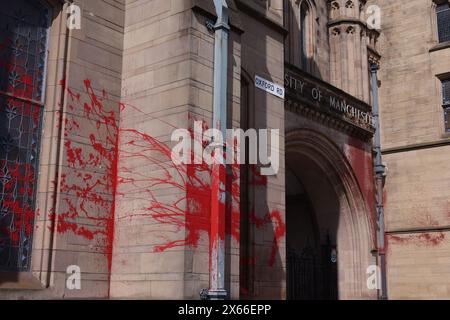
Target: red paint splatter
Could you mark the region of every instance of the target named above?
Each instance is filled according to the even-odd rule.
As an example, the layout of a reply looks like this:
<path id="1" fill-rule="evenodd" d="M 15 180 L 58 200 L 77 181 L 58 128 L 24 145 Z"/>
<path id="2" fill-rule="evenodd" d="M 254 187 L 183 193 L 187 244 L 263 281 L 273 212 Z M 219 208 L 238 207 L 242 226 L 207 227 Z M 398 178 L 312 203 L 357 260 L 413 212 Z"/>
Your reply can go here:
<path id="1" fill-rule="evenodd" d="M 171 160 L 171 149 L 165 144 L 146 134 L 133 129 L 120 128 L 121 146 L 120 151 L 121 163 L 125 163 L 129 160 L 143 160 L 154 165 L 156 169 L 151 171 L 159 171 L 163 173 L 157 178 L 152 172 L 146 173 L 134 170 L 130 170 L 126 167 L 120 165 L 119 172 L 119 185 L 123 187 L 127 185 L 133 186 L 142 195 L 142 199 L 148 199 L 149 207 L 134 209 L 134 213 L 127 213 L 123 219 L 142 216 L 152 218 L 160 223 L 175 226 L 177 230 L 186 229 L 186 235 L 184 239 L 170 240 L 163 244 L 155 246 L 154 252 L 162 252 L 171 248 L 187 246 L 197 247 L 202 232 L 210 236 L 211 188 L 211 178 L 212 172 L 211 167 L 205 163 L 194 165 L 175 165 Z M 232 165 L 230 174 L 228 178 L 230 182 L 219 187 L 221 192 L 226 192 L 231 198 L 227 205 L 227 220 L 232 222 L 226 224 L 226 233 L 232 236 L 234 240 L 239 241 L 240 216 L 239 196 L 240 192 L 239 165 Z M 163 189 L 174 188 L 179 191 L 180 196 L 174 200 L 166 202 L 161 201 L 155 192 Z M 281 216 L 274 213 L 267 216 L 263 223 L 271 223 L 272 217 L 278 227 L 274 248 L 276 250 L 279 239 L 283 234 L 284 225 L 281 221 Z M 256 173 L 256 167 L 252 166 L 254 185 L 263 185 L 267 184 L 267 178 Z M 209 129 L 204 121 L 202 126 L 204 131 Z M 190 120 L 196 120 L 194 116 L 190 116 Z M 191 130 L 192 139 L 195 135 Z M 142 212 L 136 215 L 135 211 Z M 194 159 L 194 153 L 190 157 Z M 205 146 L 205 142 L 201 143 Z"/>
<path id="2" fill-rule="evenodd" d="M 446 235 L 441 232 L 437 233 L 427 233 L 408 235 L 401 235 L 397 236 L 393 235 L 387 235 L 387 240 L 392 243 L 404 244 L 411 243 L 420 246 L 435 246 L 439 245 L 446 239 Z"/>
<path id="3" fill-rule="evenodd" d="M 61 170 L 57 184 L 60 201 L 57 208 L 52 208 L 47 216 L 54 221 L 57 233 L 69 233 L 95 243 L 95 248 L 107 256 L 109 275 L 111 270 L 116 202 L 119 197 L 126 199 L 126 194 L 119 192 L 120 187 L 134 186 L 141 192 L 140 196 L 148 203 L 138 211 L 141 213 L 127 212 L 122 219 L 130 219 L 137 216 L 142 216 L 152 220 L 186 230 L 185 238 L 174 240 L 167 240 L 153 248 L 154 252 L 161 252 L 175 247 L 188 246 L 197 247 L 202 233 L 210 236 L 211 188 L 211 167 L 205 164 L 176 166 L 171 160 L 171 149 L 164 143 L 145 133 L 132 128 L 120 127 L 121 117 L 129 110 L 140 110 L 133 106 L 109 100 L 107 91 L 101 90 L 101 98 L 95 93 L 89 80 L 84 81 L 84 92 L 78 92 L 68 87 L 65 79 L 59 82 L 67 94 L 67 111 L 62 117 L 63 139 L 65 162 Z M 239 165 L 232 165 L 227 182 L 220 185 L 218 191 L 228 193 L 227 214 L 226 233 L 239 242 L 240 214 L 239 198 L 240 194 Z M 269 264 L 274 265 L 280 239 L 285 233 L 285 225 L 279 212 L 275 211 L 266 214 L 262 219 L 254 217 L 254 222 L 259 229 L 266 225 L 275 225 L 273 245 Z M 6 198 L 2 205 L 14 214 L 15 224 L 23 227 L 29 236 L 33 230 L 35 214 L 32 207 L 22 207 L 17 203 Z M 0 163 L 0 169 L 4 169 L 12 177 L 5 184 L 7 191 L 18 179 L 25 184 L 33 185 L 34 171 L 25 165 L 13 167 L 5 163 Z M 121 160 L 126 164 L 128 160 L 143 160 L 148 164 L 153 164 L 163 173 L 159 176 L 131 169 L 121 164 Z M 31 98 L 34 92 L 29 77 L 21 77 L 24 87 L 19 90 L 12 88 L 14 95 Z M 31 117 L 37 123 L 40 118 L 39 109 L 30 103 L 22 103 L 20 112 Z M 180 196 L 172 201 L 164 202 L 156 192 L 165 188 L 175 188 Z M 258 174 L 255 166 L 251 166 L 253 185 L 267 185 L 267 178 Z M 11 230 L 10 237 L 13 242 L 18 240 L 21 229 Z M 34 194 L 34 189 L 22 187 L 18 193 L 30 195 Z M 203 129 L 208 130 L 205 121 Z"/>
<path id="4" fill-rule="evenodd" d="M 68 94 L 68 109 L 76 113 L 67 113 L 63 119 L 64 127 L 64 151 L 67 167 L 63 168 L 59 182 L 59 192 L 61 196 L 60 209 L 52 209 L 48 216 L 55 221 L 57 233 L 64 233 L 70 232 L 87 240 L 95 240 L 96 248 L 107 256 L 109 274 L 111 270 L 114 229 L 115 195 L 117 184 L 117 178 L 119 126 L 119 105 L 113 102 L 116 111 L 108 111 L 105 104 L 110 102 L 97 97 L 88 79 L 84 83 L 87 101 L 81 101 L 81 95 L 66 87 L 66 83 L 64 79 L 60 83 Z M 91 131 L 80 132 L 80 121 Z"/>
<path id="5" fill-rule="evenodd" d="M 0 204 L 0 234 L 1 238 L 0 247 L 15 246 L 20 246 L 30 239 L 33 231 L 35 220 L 35 211 L 33 207 L 37 172 L 36 168 L 29 163 L 25 163 L 26 158 L 23 154 L 23 150 L 17 151 L 27 145 L 33 152 L 38 150 L 37 141 L 32 140 L 32 135 L 39 131 L 39 127 L 42 111 L 42 107 L 32 100 L 38 87 L 33 81 L 33 76 L 29 75 L 22 58 L 17 57 L 14 64 L 9 61 L 0 60 L 0 69 L 9 76 L 9 81 L 5 81 L 1 94 L 2 101 L 0 108 L 2 113 L 5 117 L 5 122 L 1 124 L 5 127 L 8 134 L 0 137 L 2 152 L 0 162 L 0 190 L 2 197 Z M 0 54 L 11 50 L 14 45 L 11 39 L 3 39 L 4 43 L 0 43 Z M 8 126 L 15 126 L 9 130 Z M 16 121 L 21 117 L 22 121 Z"/>
<path id="6" fill-rule="evenodd" d="M 267 225 L 275 225 L 274 232 L 274 236 L 271 253 L 269 261 L 269 266 L 274 266 L 276 259 L 276 254 L 279 249 L 279 241 L 285 236 L 286 230 L 286 226 L 282 219 L 282 215 L 279 211 L 275 210 L 267 214 L 262 218 L 257 217 L 253 209 L 249 217 L 250 223 L 254 224 L 257 229 L 261 229 Z"/>

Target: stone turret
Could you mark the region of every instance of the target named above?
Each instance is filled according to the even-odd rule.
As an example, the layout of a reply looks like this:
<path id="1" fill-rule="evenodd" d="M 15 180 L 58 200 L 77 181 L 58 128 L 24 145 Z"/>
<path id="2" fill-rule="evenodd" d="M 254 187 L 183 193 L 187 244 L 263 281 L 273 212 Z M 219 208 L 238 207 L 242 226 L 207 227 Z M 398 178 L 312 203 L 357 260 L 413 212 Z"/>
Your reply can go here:
<path id="1" fill-rule="evenodd" d="M 334 85 L 362 100 L 370 103 L 369 65 L 373 62 L 378 63 L 379 57 L 376 48 L 376 44 L 379 34 L 377 30 L 373 29 L 368 25 L 366 19 L 370 18 L 366 11 L 366 0 L 332 0 L 328 2 L 329 23 L 328 21 L 330 49 L 330 81 Z"/>

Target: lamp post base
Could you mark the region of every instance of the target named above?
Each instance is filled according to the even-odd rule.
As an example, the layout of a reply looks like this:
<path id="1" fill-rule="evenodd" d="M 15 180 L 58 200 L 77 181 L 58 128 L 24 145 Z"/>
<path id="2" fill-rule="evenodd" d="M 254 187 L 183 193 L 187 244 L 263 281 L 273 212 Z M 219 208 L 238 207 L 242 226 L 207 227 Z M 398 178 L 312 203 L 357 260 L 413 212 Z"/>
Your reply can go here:
<path id="1" fill-rule="evenodd" d="M 208 296 L 209 300 L 225 300 L 227 297 L 227 291 L 225 290 L 209 290 L 208 292 Z"/>

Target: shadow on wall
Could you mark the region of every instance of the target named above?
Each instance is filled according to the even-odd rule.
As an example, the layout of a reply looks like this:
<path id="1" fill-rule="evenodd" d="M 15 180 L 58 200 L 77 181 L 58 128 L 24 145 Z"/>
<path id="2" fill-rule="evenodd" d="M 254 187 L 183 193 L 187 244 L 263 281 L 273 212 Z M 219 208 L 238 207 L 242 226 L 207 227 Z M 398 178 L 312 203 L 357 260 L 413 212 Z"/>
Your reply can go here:
<path id="1" fill-rule="evenodd" d="M 338 289 L 337 266 L 336 261 L 332 260 L 333 249 L 337 249 L 337 234 L 339 226 L 339 213 L 341 209 L 338 198 L 325 174 L 313 160 L 305 156 L 291 152 L 286 155 L 287 176 L 286 185 L 286 214 L 288 258 L 287 262 L 288 276 L 288 298 L 294 300 L 335 300 L 338 296 Z"/>
<path id="2" fill-rule="evenodd" d="M 285 293 L 284 243 L 285 229 L 284 216 L 280 207 L 282 201 L 268 203 L 268 192 L 276 193 L 271 183 L 279 177 L 264 177 L 259 174 L 260 170 L 258 166 L 245 165 L 241 167 L 241 180 L 240 259 L 240 299 L 285 299 Z M 242 35 L 241 104 L 240 116 L 242 129 L 282 129 L 269 127 L 268 121 L 269 105 L 273 99 L 279 99 L 255 88 L 254 80 L 257 75 L 275 83 L 280 82 L 272 78 L 273 67 L 269 68 L 269 58 L 267 54 L 267 47 L 273 44 L 268 41 L 269 37 L 273 39 L 281 38 L 279 33 L 265 26 L 268 35 L 251 33 L 256 27 L 250 24 L 260 23 L 252 19 L 243 19 L 246 32 Z M 249 163 L 248 154 L 248 139 L 246 145 L 246 163 Z M 280 161 L 284 160 L 280 156 Z"/>

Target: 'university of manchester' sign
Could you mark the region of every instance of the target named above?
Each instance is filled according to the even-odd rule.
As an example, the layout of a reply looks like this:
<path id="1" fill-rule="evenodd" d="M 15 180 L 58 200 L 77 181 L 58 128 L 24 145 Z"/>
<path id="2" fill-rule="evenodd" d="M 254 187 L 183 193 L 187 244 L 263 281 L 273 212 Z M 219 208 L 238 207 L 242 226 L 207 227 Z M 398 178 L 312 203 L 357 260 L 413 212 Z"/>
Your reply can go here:
<path id="1" fill-rule="evenodd" d="M 373 131 L 374 120 L 370 106 L 354 97 L 335 87 L 291 66 L 287 66 L 285 74 L 285 80 L 286 94 L 288 98 L 296 101 L 306 106 L 322 112 L 365 130 Z"/>

